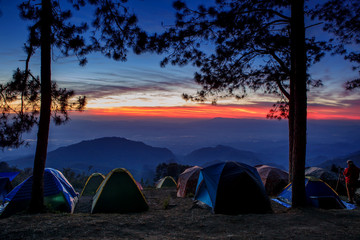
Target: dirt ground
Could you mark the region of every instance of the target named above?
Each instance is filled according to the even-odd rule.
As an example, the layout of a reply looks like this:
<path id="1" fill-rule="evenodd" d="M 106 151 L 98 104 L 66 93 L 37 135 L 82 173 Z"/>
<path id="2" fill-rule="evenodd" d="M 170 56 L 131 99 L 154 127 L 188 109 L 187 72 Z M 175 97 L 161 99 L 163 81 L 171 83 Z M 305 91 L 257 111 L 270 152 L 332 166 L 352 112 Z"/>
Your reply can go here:
<path id="1" fill-rule="evenodd" d="M 126 214 L 90 214 L 91 197 L 81 197 L 74 214 L 54 213 L 31 215 L 15 215 L 5 219 L 0 219 L 0 240 L 15 239 L 187 239 L 301 239 L 360 239 L 360 210 L 326 210 L 310 208 L 304 209 L 288 209 L 272 201 L 274 213 L 268 214 L 248 214 L 232 216 L 213 214 L 208 210 L 199 208 L 194 206 L 191 198 L 176 198 L 176 189 L 145 189 L 144 193 L 150 207 L 148 211 L 142 213 Z"/>

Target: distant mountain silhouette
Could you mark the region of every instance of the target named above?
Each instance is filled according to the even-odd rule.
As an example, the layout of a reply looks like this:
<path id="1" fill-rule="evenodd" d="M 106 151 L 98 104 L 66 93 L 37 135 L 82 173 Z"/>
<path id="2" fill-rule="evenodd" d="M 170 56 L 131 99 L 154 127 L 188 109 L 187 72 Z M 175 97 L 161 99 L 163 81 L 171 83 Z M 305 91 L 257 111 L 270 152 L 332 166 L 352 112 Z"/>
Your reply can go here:
<path id="1" fill-rule="evenodd" d="M 61 147 L 48 153 L 46 167 L 51 167 L 59 169 L 66 168 L 71 168 L 77 171 L 88 171 L 90 167 L 92 171 L 98 171 L 106 174 L 114 168 L 125 168 L 131 171 L 132 174 L 138 177 L 143 177 L 143 171 L 154 171 L 156 167 L 159 163 L 173 161 L 175 158 L 174 154 L 169 150 L 165 148 L 153 147 L 140 142 L 132 141 L 124 138 L 114 137 L 105 137 L 105 138 L 83 141 L 79 143 L 64 147 Z M 9 162 L 9 164 L 24 167 L 32 167 L 33 157 L 28 157 Z"/>
<path id="2" fill-rule="evenodd" d="M 347 165 L 346 161 L 351 159 L 355 164 L 356 166 L 360 167 L 360 151 L 358 151 L 344 156 L 335 158 L 331 160 L 326 161 L 318 165 L 321 167 L 328 169 L 330 169 L 332 165 L 343 168 L 347 167 Z"/>
<path id="3" fill-rule="evenodd" d="M 219 145 L 212 147 L 199 148 L 186 155 L 179 155 L 177 157 L 167 148 L 153 147 L 142 142 L 129 140 L 125 138 L 117 137 L 105 137 L 96 139 L 83 141 L 65 147 L 61 147 L 49 152 L 46 164 L 46 167 L 52 167 L 60 170 L 64 168 L 70 168 L 78 172 L 92 172 L 97 171 L 106 174 L 111 170 L 115 168 L 125 168 L 129 170 L 137 180 L 144 179 L 153 179 L 157 165 L 164 162 L 172 162 L 181 160 L 181 163 L 191 165 L 200 165 L 204 166 L 217 161 L 236 161 L 245 163 L 252 166 L 260 164 L 266 164 L 274 166 L 278 166 L 286 170 L 287 166 L 287 155 L 285 154 L 276 161 L 270 157 L 269 151 L 256 151 L 250 148 L 244 148 L 251 151 L 246 151 L 224 145 Z M 343 153 L 342 157 L 332 158 L 320 154 L 313 158 L 308 158 L 307 166 L 317 166 L 326 168 L 330 168 L 332 164 L 345 168 L 347 159 L 352 159 L 360 168 L 360 151 L 347 155 Z M 15 159 L 7 162 L 11 166 L 15 166 L 20 168 L 33 167 L 34 155 Z M 267 146 L 262 142 L 256 143 L 263 148 Z M 223 121 L 223 119 L 215 119 L 208 122 L 217 121 Z M 278 148 L 273 148 L 271 152 L 277 152 Z M 286 145 L 278 147 L 286 149 Z M 160 142 L 155 145 L 161 146 Z M 235 121 L 230 119 L 228 122 Z M 323 160 L 333 159 L 328 161 Z"/>
<path id="4" fill-rule="evenodd" d="M 203 119 L 170 119 L 165 118 L 157 119 L 134 119 L 130 120 L 88 119 L 73 117 L 71 123 L 56 127 L 52 127 L 48 150 L 52 151 L 64 146 L 81 142 L 85 139 L 94 139 L 106 136 L 115 136 L 143 142 L 151 146 L 160 146 L 171 150 L 179 159 L 197 149 L 210 146 L 222 145 L 253 152 L 262 161 L 267 164 L 274 163 L 287 169 L 289 156 L 288 125 L 287 121 L 279 121 L 263 119 L 231 119 L 225 118 Z M 339 156 L 344 156 L 359 149 L 360 135 L 360 121 L 316 120 L 309 119 L 307 135 L 307 166 L 317 166 L 322 162 L 333 159 Z M 0 161 L 11 161 L 34 153 L 36 144 L 29 140 L 30 146 L 17 149 L 6 150 L 0 153 Z M 23 137 L 30 140 L 36 139 L 36 130 Z M 32 166 L 33 158 L 28 161 L 28 166 Z"/>
<path id="5" fill-rule="evenodd" d="M 236 161 L 244 163 L 253 166 L 262 163 L 253 152 L 240 150 L 230 147 L 222 145 L 218 145 L 215 147 L 209 147 L 203 148 L 196 150 L 185 156 L 185 161 L 187 164 L 198 165 L 208 165 L 209 163 L 213 163 L 219 161 Z"/>

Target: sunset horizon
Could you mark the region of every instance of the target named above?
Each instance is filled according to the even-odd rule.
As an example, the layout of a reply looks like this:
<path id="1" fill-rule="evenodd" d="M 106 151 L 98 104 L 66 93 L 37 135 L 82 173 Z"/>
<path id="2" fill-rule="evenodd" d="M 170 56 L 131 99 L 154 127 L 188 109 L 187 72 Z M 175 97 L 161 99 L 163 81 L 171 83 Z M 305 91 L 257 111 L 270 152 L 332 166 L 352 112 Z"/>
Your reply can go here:
<path id="1" fill-rule="evenodd" d="M 282 99 L 278 96 L 264 93 L 261 88 L 256 91 L 247 88 L 245 98 L 240 100 L 228 97 L 220 100 L 216 106 L 206 103 L 187 102 L 180 96 L 184 93 L 191 95 L 196 94 L 202 87 L 194 82 L 194 73 L 200 69 L 190 65 L 184 66 L 172 66 L 160 67 L 160 62 L 166 56 L 147 53 L 137 55 L 129 51 L 126 62 L 118 62 L 95 53 L 88 55 L 88 63 L 83 67 L 79 66 L 77 57 L 57 58 L 52 61 L 52 81 L 56 82 L 59 87 L 74 90 L 77 95 L 87 96 L 88 103 L 84 113 L 71 113 L 77 116 L 127 117 L 138 118 L 142 117 L 185 118 L 206 119 L 219 117 L 228 118 L 248 118 L 265 119 L 269 111 L 276 102 Z M 322 79 L 324 86 L 313 88 L 308 92 L 308 119 L 351 120 L 360 120 L 360 99 L 358 90 L 352 91 L 347 91 L 344 86 L 345 82 L 355 79 L 358 73 L 352 70 L 352 64 L 344 60 L 342 56 L 326 55 L 321 61 L 311 66 L 308 70 L 309 75 L 313 80 Z M 10 81 L 14 70 L 25 65 L 21 60 L 27 58 L 23 50 L 23 45 L 27 37 L 26 23 L 18 16 L 16 5 L 21 0 L 12 2 L 3 2 L 3 14 L 0 20 L 18 25 L 19 31 L 13 31 L 12 25 L 1 25 L 2 31 L 7 37 L 0 40 L 0 51 L 3 58 L 0 58 L 0 83 Z M 165 19 L 168 24 L 174 20 L 173 9 L 170 1 L 165 4 L 152 4 L 146 1 L 135 8 L 140 12 L 139 23 L 145 25 L 152 31 L 160 31 L 161 23 Z M 39 75 L 40 57 L 40 52 L 36 52 L 30 63 L 30 68 L 35 76 Z M 167 13 L 163 20 L 160 16 L 153 18 L 148 11 L 149 7 L 155 11 Z M 201 0 L 191 3 L 195 6 L 206 1 Z"/>
<path id="2" fill-rule="evenodd" d="M 129 106 L 109 108 L 96 108 L 88 107 L 82 112 L 71 112 L 70 117 L 73 115 L 78 117 L 93 116 L 97 116 L 113 118 L 120 117 L 145 118 L 170 118 L 205 119 L 220 118 L 253 119 L 266 119 L 269 112 L 272 107 L 272 104 L 267 105 L 256 106 L 240 105 L 227 105 L 197 104 L 177 106 Z M 323 106 L 308 106 L 308 120 L 360 120 L 360 111 L 355 111 L 351 108 L 346 108 Z"/>

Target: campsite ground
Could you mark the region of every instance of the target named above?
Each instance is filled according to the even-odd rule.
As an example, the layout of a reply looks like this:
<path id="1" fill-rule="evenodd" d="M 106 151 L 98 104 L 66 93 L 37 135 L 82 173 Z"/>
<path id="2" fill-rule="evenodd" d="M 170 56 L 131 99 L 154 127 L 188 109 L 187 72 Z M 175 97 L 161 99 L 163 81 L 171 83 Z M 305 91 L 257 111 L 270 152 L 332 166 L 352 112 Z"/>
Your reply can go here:
<path id="1" fill-rule="evenodd" d="M 52 214 L 26 215 L 22 214 L 12 216 L 6 219 L 0 219 L 0 239 L 128 239 L 343 239 L 360 239 L 360 210 L 337 210 L 303 209 L 298 210 L 288 209 L 272 201 L 273 214 L 251 214 L 232 216 L 217 214 L 211 214 L 208 210 L 194 207 L 191 198 L 182 199 L 176 197 L 176 189 L 145 189 L 144 193 L 150 206 L 148 212 L 132 214 L 90 214 L 91 198 L 85 197 L 80 200 L 74 214 L 50 213 Z"/>

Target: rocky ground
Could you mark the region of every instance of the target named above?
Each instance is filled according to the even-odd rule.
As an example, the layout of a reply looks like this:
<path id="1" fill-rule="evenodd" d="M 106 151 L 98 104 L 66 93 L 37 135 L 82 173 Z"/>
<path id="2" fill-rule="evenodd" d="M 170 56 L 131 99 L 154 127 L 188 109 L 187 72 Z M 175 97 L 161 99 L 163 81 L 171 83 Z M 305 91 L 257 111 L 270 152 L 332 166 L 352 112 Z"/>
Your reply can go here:
<path id="1" fill-rule="evenodd" d="M 145 189 L 144 193 L 150 207 L 148 211 L 142 213 L 128 214 L 90 214 L 91 198 L 87 197 L 81 198 L 74 214 L 54 213 L 32 215 L 18 214 L 5 219 L 0 219 L 0 239 L 4 240 L 9 239 L 348 239 L 360 239 L 360 210 L 326 210 L 310 208 L 304 209 L 288 209 L 272 201 L 274 213 L 268 214 L 248 214 L 232 216 L 213 214 L 208 210 L 199 208 L 194 206 L 191 198 L 176 198 L 176 189 Z"/>

